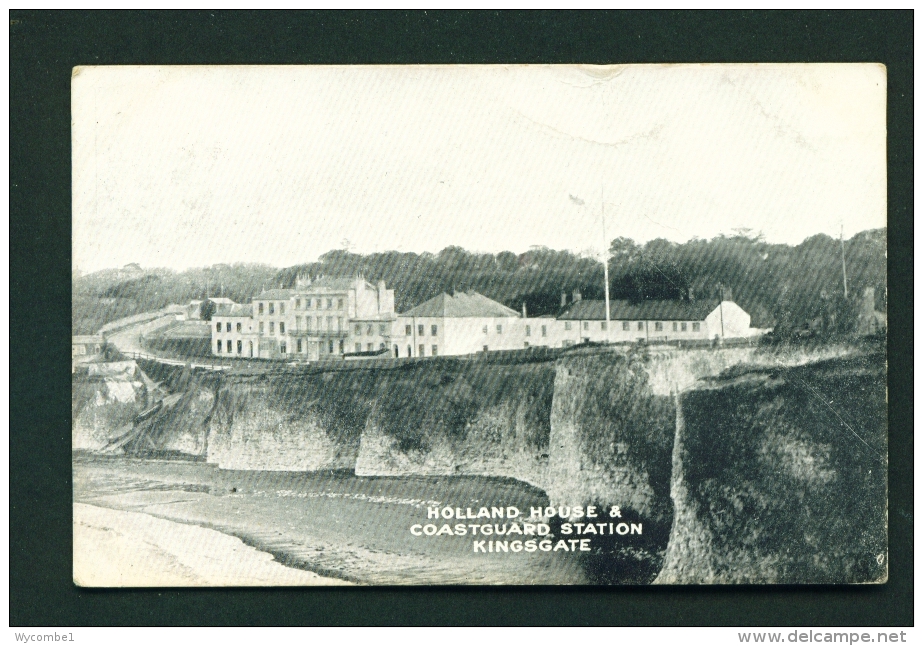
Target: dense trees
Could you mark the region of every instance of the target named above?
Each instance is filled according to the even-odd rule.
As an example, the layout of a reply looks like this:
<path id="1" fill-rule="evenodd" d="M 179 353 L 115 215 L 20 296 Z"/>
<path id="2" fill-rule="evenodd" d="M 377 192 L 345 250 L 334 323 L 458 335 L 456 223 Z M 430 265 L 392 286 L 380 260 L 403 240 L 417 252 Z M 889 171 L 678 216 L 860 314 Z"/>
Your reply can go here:
<path id="1" fill-rule="evenodd" d="M 313 262 L 279 270 L 263 265 L 221 265 L 178 272 L 130 267 L 73 277 L 74 331 L 93 332 L 110 319 L 207 296 L 225 296 L 243 303 L 266 287 L 292 287 L 297 276 L 362 276 L 371 281 L 383 280 L 395 290 L 397 311 L 403 311 L 444 291 L 474 289 L 519 311 L 525 301 L 530 315 L 555 314 L 560 310 L 562 292 L 581 291 L 584 298 L 603 298 L 603 266 L 596 258 L 536 246 L 519 255 L 507 250 L 496 254 L 470 252 L 452 245 L 435 254 L 390 251 L 365 255 L 332 249 Z M 708 240 L 693 239 L 681 244 L 658 238 L 642 245 L 622 236 L 613 240 L 609 250 L 610 296 L 637 301 L 651 299 L 715 298 L 725 292 L 754 316 L 754 325 L 793 329 L 819 317 L 843 322 L 849 318 L 856 298 L 866 286 L 874 288 L 879 309 L 886 307 L 886 231 L 881 229 L 862 232 L 844 243 L 849 300 L 844 298 L 840 241 L 819 233 L 796 246 L 766 243 L 762 236 L 746 230 Z"/>

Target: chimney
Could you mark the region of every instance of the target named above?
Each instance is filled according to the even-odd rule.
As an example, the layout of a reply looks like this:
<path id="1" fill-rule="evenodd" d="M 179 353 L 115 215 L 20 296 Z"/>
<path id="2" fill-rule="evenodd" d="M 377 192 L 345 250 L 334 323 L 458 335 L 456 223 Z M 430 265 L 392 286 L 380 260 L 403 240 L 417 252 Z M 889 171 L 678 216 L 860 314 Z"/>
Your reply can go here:
<path id="1" fill-rule="evenodd" d="M 693 287 L 690 286 L 688 289 L 688 299 L 689 301 L 693 301 L 695 300 L 695 296 Z"/>
<path id="2" fill-rule="evenodd" d="M 385 300 L 386 302 L 386 284 L 384 280 L 378 280 L 377 283 L 377 295 L 378 313 L 383 313 L 386 308 Z"/>
<path id="3" fill-rule="evenodd" d="M 582 299 L 582 295 L 579 289 L 574 289 L 572 295 L 572 301 L 575 303 L 580 302 Z"/>
<path id="4" fill-rule="evenodd" d="M 523 300 L 522 307 L 522 317 L 524 318 L 528 318 L 526 302 L 524 301 Z"/>
<path id="5" fill-rule="evenodd" d="M 725 286 L 723 289 L 723 293 L 722 300 L 727 301 L 733 301 L 733 292 L 731 286 Z"/>
<path id="6" fill-rule="evenodd" d="M 562 308 L 566 307 L 567 303 L 567 296 L 566 294 L 563 290 L 561 293 L 561 305 L 560 303 L 561 308 Z"/>

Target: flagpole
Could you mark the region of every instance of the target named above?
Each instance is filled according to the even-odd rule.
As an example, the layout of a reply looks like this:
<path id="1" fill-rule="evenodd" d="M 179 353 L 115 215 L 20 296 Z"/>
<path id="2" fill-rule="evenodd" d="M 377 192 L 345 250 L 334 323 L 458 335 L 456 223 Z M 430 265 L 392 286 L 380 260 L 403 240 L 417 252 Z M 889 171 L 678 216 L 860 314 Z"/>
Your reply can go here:
<path id="1" fill-rule="evenodd" d="M 604 282 L 606 330 L 605 338 L 607 343 L 611 342 L 610 319 L 610 307 L 609 286 L 607 241 L 606 232 L 604 208 L 604 187 L 601 186 L 601 214 L 602 224 L 603 246 Z"/>

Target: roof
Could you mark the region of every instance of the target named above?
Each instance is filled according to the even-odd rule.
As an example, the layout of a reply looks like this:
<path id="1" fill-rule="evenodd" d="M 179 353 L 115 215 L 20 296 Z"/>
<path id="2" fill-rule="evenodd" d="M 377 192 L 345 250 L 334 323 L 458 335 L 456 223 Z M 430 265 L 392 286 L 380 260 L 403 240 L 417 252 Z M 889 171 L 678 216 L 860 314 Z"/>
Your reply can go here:
<path id="1" fill-rule="evenodd" d="M 260 300 L 286 300 L 294 295 L 294 291 L 290 289 L 272 289 L 268 290 L 265 290 L 255 299 Z"/>
<path id="2" fill-rule="evenodd" d="M 103 337 L 100 335 L 73 335 L 72 338 L 72 345 L 85 344 L 94 344 L 103 342 Z"/>
<path id="3" fill-rule="evenodd" d="M 210 337 L 212 327 L 210 323 L 205 321 L 186 321 L 182 323 L 164 330 L 161 335 L 155 335 L 165 338 L 203 338 Z"/>
<path id="4" fill-rule="evenodd" d="M 610 320 L 704 320 L 719 304 L 717 300 L 697 300 L 693 301 L 677 300 L 653 300 L 634 303 L 624 300 L 611 300 L 610 305 Z M 584 300 L 574 303 L 557 318 L 564 320 L 605 320 L 605 303 L 601 300 Z"/>
<path id="5" fill-rule="evenodd" d="M 512 309 L 505 306 L 474 291 L 458 292 L 453 294 L 443 293 L 421 304 L 400 315 L 402 316 L 441 317 L 457 318 L 464 317 L 479 317 L 483 318 L 504 317 L 519 317 L 519 313 Z"/>
<path id="6" fill-rule="evenodd" d="M 222 303 L 217 305 L 217 307 L 212 316 L 235 317 L 252 317 L 252 305 L 241 304 L 233 303 L 229 305 Z"/>
<path id="7" fill-rule="evenodd" d="M 234 301 L 228 298 L 224 297 L 212 297 L 208 299 L 214 303 L 219 305 L 226 304 L 234 304 Z"/>

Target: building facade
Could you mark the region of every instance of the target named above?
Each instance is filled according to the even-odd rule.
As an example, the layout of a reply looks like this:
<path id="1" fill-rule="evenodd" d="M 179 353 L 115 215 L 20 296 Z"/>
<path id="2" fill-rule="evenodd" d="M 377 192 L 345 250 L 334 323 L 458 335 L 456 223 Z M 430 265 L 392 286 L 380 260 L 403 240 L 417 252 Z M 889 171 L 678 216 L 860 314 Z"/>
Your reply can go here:
<path id="1" fill-rule="evenodd" d="M 223 303 L 217 306 L 210 322 L 212 333 L 212 353 L 216 356 L 247 358 L 257 357 L 259 339 L 254 330 L 254 322 L 252 316 L 252 306 L 234 303 L 230 304 Z"/>
<path id="2" fill-rule="evenodd" d="M 576 299 L 556 317 L 529 317 L 474 291 L 443 293 L 401 314 L 394 314 L 394 293 L 379 281 L 375 286 L 363 279 L 323 278 L 314 281 L 299 278 L 294 288 L 265 290 L 248 305 L 219 303 L 211 321 L 212 353 L 216 356 L 303 361 L 313 361 L 345 357 L 389 356 L 396 358 L 418 358 L 543 347 L 557 348 L 591 342 L 608 343 L 714 341 L 752 337 L 767 331 L 750 328 L 751 316 L 731 300 L 645 301 L 640 303 L 612 300 L 607 322 L 604 301 Z"/>
<path id="3" fill-rule="evenodd" d="M 314 361 L 342 356 L 355 350 L 358 344 L 363 349 L 388 350 L 394 318 L 394 291 L 387 289 L 383 280 L 374 286 L 361 278 L 323 278 L 315 280 L 299 277 L 294 288 L 265 290 L 247 306 L 247 312 L 237 311 L 242 316 L 232 316 L 220 309 L 213 315 L 212 336 L 212 354 L 227 356 L 228 346 L 233 356 L 300 361 Z"/>
<path id="4" fill-rule="evenodd" d="M 548 318 L 525 318 L 511 308 L 473 291 L 443 293 L 405 312 L 398 315 L 393 334 L 392 357 L 428 357 L 446 355 L 460 355 L 499 350 L 523 349 L 535 345 L 553 346 L 555 320 Z"/>
<path id="5" fill-rule="evenodd" d="M 647 301 L 636 303 L 620 300 L 610 301 L 610 317 L 606 322 L 604 300 L 579 300 L 566 309 L 558 318 L 563 346 L 589 342 L 645 342 L 649 343 L 737 339 L 755 336 L 764 332 L 750 327 L 751 316 L 731 300 Z"/>

